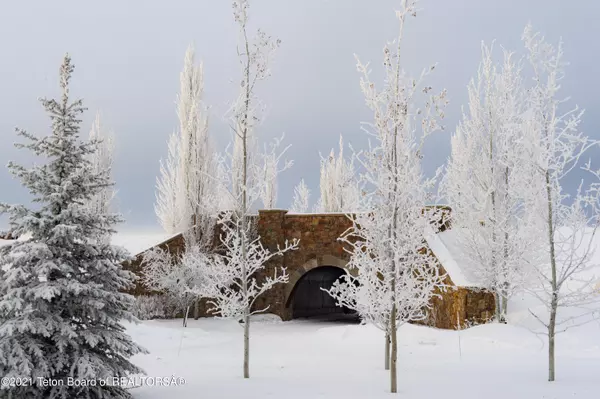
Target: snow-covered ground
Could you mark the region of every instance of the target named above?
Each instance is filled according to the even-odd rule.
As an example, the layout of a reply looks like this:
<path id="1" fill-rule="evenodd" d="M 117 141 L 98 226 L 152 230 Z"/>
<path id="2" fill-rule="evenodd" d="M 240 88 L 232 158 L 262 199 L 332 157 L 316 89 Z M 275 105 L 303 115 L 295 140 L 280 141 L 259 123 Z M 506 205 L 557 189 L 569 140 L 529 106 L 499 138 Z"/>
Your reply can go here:
<path id="1" fill-rule="evenodd" d="M 250 352 L 251 365 L 249 381 L 242 378 L 242 329 L 236 322 L 209 318 L 190 322 L 187 328 L 181 328 L 181 320 L 149 321 L 127 327 L 134 340 L 146 347 L 151 354 L 135 356 L 133 360 L 145 370 L 148 377 L 183 377 L 187 382 L 180 386 L 145 386 L 132 389 L 137 399 L 188 398 L 274 398 L 278 399 L 335 398 L 344 399 L 389 398 L 389 375 L 383 368 L 383 334 L 373 327 L 339 322 L 297 320 L 285 323 L 267 315 L 253 319 Z M 522 295 L 512 299 L 509 308 L 509 325 L 484 325 L 457 332 L 410 325 L 403 326 L 399 333 L 399 397 L 414 399 L 533 399 L 600 398 L 600 322 L 595 322 L 569 330 L 557 337 L 557 382 L 547 383 L 547 347 L 545 337 L 533 334 L 528 328 L 539 328 L 530 315 L 529 309 L 539 309 L 530 296 Z M 162 233 L 148 232 L 121 232 L 114 237 L 113 242 L 126 247 L 133 255 L 170 238 Z M 600 265 L 600 251 L 593 261 Z M 600 276 L 596 268 L 592 276 Z"/>
<path id="2" fill-rule="evenodd" d="M 135 357 L 134 361 L 145 369 L 149 377 L 182 376 L 187 382 L 180 386 L 134 388 L 132 392 L 138 399 L 187 398 L 275 398 L 279 399 L 334 398 L 346 399 L 389 398 L 389 377 L 383 366 L 383 337 L 380 331 L 370 326 L 332 322 L 298 320 L 285 323 L 265 316 L 252 323 L 251 348 L 251 379 L 242 379 L 242 328 L 234 322 L 216 319 L 191 320 L 187 328 L 182 328 L 180 320 L 152 321 L 127 326 L 134 339 L 149 349 L 151 354 Z M 559 337 L 557 344 L 557 382 L 547 383 L 547 347 L 538 337 L 523 327 L 493 324 L 479 326 L 458 332 L 439 330 L 413 325 L 404 325 L 399 332 L 399 397 L 414 399 L 444 398 L 449 399 L 533 399 L 600 398 L 600 324 L 593 323 L 569 331 Z"/>

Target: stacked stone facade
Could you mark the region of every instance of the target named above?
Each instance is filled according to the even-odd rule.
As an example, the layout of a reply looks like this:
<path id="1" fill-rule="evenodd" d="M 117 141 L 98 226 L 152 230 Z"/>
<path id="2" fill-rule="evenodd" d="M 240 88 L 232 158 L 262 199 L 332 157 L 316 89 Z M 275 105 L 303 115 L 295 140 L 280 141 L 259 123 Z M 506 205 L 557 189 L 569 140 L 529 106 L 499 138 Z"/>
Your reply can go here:
<path id="1" fill-rule="evenodd" d="M 259 279 L 274 273 L 277 268 L 285 267 L 289 277 L 288 284 L 279 284 L 259 298 L 255 304 L 256 309 L 268 308 L 268 312 L 278 315 L 285 320 L 291 319 L 294 288 L 303 275 L 312 269 L 323 266 L 332 266 L 345 268 L 350 256 L 338 238 L 353 225 L 345 214 L 289 214 L 284 210 L 261 210 L 258 215 L 257 228 L 263 246 L 273 251 L 287 242 L 296 239 L 300 240 L 298 250 L 286 252 L 283 256 L 272 259 L 265 267 Z M 422 323 L 439 328 L 450 329 L 463 328 L 466 324 L 485 322 L 494 312 L 494 299 L 491 294 L 466 287 L 456 287 L 448 275 L 446 283 L 450 288 L 433 299 L 429 318 Z M 184 249 L 184 241 L 182 236 L 178 235 L 158 245 L 174 254 L 179 253 Z M 139 275 L 143 267 L 141 254 L 125 266 Z M 151 294 L 139 280 L 131 293 L 135 295 L 146 295 Z M 201 313 L 205 313 L 205 306 L 200 306 Z"/>

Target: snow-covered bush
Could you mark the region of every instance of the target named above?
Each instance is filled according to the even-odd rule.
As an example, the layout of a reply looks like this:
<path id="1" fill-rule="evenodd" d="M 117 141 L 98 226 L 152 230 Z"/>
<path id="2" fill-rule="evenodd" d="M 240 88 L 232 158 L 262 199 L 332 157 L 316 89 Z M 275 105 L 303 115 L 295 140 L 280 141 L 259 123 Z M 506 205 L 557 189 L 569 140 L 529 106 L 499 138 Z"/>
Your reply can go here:
<path id="1" fill-rule="evenodd" d="M 186 234 L 186 243 L 184 252 L 178 255 L 174 255 L 161 248 L 156 248 L 146 252 L 143 257 L 143 281 L 149 289 L 159 292 L 163 295 L 169 304 L 175 308 L 175 313 L 182 313 L 184 317 L 183 324 L 186 325 L 190 307 L 198 302 L 202 298 L 201 289 L 206 285 L 207 277 L 206 267 L 210 254 L 210 247 L 193 242 L 194 234 Z"/>
<path id="2" fill-rule="evenodd" d="M 132 306 L 131 311 L 135 317 L 141 320 L 166 319 L 176 317 L 180 312 L 180 311 L 177 301 L 167 295 L 143 295 L 135 298 L 135 300 Z"/>

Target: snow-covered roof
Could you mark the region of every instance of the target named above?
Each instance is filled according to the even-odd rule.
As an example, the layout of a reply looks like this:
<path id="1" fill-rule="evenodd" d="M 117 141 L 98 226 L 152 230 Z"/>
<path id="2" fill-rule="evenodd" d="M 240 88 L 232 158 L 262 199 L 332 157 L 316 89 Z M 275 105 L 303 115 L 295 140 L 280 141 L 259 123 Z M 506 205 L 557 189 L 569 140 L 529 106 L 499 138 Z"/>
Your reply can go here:
<path id="1" fill-rule="evenodd" d="M 113 235 L 111 242 L 113 245 L 117 245 L 123 247 L 129 251 L 131 255 L 136 255 L 146 250 L 158 245 L 167 240 L 177 235 L 163 233 L 163 232 L 133 232 L 119 232 Z M 4 240 L 0 239 L 0 247 L 8 245 L 16 241 L 12 240 Z M 19 241 L 24 241 L 30 238 L 32 234 L 25 234 L 19 237 Z"/>
<path id="2" fill-rule="evenodd" d="M 475 268 L 467 260 L 462 254 L 457 242 L 457 232 L 451 229 L 435 234 L 431 235 L 427 238 L 427 242 L 430 248 L 446 271 L 456 286 L 483 288 L 474 272 Z"/>
<path id="3" fill-rule="evenodd" d="M 131 255 L 137 255 L 164 242 L 165 241 L 180 234 L 167 234 L 163 232 L 118 232 L 112 236 L 111 242 L 113 245 L 117 245 L 123 247 L 128 250 Z"/>

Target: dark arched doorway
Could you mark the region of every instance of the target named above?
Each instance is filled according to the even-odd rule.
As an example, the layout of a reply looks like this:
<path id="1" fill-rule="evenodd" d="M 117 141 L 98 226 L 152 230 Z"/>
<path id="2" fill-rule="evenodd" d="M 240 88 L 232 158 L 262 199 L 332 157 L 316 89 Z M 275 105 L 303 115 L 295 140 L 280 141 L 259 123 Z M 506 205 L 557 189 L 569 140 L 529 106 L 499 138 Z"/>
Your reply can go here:
<path id="1" fill-rule="evenodd" d="M 355 313 L 350 309 L 336 305 L 336 301 L 326 292 L 322 289 L 330 289 L 335 281 L 347 272 L 338 267 L 328 266 L 322 266 L 311 270 L 305 273 L 297 282 L 289 298 L 292 311 L 292 318 L 314 318 L 337 319 L 351 319 L 355 318 Z"/>

